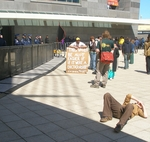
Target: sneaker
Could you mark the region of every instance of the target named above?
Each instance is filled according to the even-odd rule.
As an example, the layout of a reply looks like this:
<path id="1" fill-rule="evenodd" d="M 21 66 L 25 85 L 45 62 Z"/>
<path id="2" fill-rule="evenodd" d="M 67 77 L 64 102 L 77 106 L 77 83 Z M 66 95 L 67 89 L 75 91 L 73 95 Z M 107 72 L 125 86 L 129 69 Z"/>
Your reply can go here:
<path id="1" fill-rule="evenodd" d="M 111 118 L 113 117 L 104 117 L 100 119 L 100 122 L 106 122 L 113 119 Z"/>
<path id="2" fill-rule="evenodd" d="M 96 71 L 95 71 L 93 72 L 92 73 L 92 74 L 96 74 Z"/>
<path id="3" fill-rule="evenodd" d="M 95 84 L 94 84 L 89 87 L 93 88 L 99 88 L 99 85 Z"/>
<path id="4" fill-rule="evenodd" d="M 115 132 L 118 133 L 122 130 L 123 126 L 124 125 L 119 124 L 118 123 L 114 129 Z"/>
<path id="5" fill-rule="evenodd" d="M 102 88 L 106 88 L 106 85 L 102 84 L 101 85 Z"/>

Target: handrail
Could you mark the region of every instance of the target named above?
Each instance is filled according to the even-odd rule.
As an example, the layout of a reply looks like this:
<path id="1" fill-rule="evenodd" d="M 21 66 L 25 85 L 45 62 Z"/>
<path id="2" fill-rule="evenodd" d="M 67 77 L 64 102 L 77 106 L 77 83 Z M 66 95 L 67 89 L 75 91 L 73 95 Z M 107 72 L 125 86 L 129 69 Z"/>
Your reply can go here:
<path id="1" fill-rule="evenodd" d="M 39 66 L 44 63 L 50 61 L 54 56 L 53 51 L 54 47 L 54 43 L 49 43 L 51 44 L 38 44 L 18 46 L 8 46 L 0 47 L 0 80 L 1 80 L 8 77 L 14 76 L 14 75 L 22 73 L 35 68 L 35 67 Z"/>

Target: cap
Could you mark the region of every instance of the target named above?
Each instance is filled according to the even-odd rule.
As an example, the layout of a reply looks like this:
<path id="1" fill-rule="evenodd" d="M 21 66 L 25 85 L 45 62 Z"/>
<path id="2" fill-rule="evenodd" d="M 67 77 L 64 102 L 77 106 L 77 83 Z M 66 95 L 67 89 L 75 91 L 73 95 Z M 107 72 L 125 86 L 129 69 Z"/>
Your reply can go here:
<path id="1" fill-rule="evenodd" d="M 75 39 L 78 41 L 80 41 L 80 38 L 78 37 Z"/>
<path id="2" fill-rule="evenodd" d="M 26 34 L 21 34 L 24 36 L 26 36 Z"/>
<path id="3" fill-rule="evenodd" d="M 15 36 L 19 36 L 19 34 L 15 34 Z"/>

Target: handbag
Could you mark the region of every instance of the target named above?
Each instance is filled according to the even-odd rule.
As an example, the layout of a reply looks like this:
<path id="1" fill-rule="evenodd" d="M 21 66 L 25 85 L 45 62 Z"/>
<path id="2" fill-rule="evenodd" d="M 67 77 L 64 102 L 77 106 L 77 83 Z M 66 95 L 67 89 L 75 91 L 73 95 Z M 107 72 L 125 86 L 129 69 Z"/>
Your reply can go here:
<path id="1" fill-rule="evenodd" d="M 100 57 L 100 61 L 104 63 L 109 64 L 113 62 L 114 60 L 114 58 L 112 52 L 101 52 Z"/>
<path id="2" fill-rule="evenodd" d="M 113 62 L 114 61 L 114 57 L 112 52 L 106 51 L 102 52 L 102 42 L 100 42 L 101 46 L 100 59 L 100 61 L 106 64 L 109 64 Z"/>

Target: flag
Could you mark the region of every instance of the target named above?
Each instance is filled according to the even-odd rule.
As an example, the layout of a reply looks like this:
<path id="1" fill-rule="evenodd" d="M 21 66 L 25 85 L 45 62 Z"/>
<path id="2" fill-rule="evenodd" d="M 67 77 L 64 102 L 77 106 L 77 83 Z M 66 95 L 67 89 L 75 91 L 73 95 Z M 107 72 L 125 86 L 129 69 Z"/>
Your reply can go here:
<path id="1" fill-rule="evenodd" d="M 59 42 L 65 37 L 65 33 L 62 27 L 59 25 L 58 30 L 57 36 L 58 38 L 58 42 Z"/>

